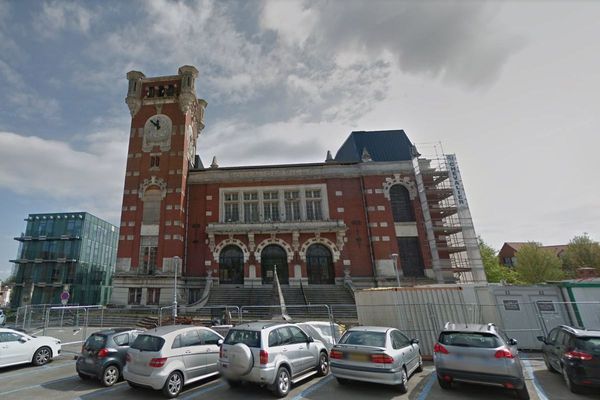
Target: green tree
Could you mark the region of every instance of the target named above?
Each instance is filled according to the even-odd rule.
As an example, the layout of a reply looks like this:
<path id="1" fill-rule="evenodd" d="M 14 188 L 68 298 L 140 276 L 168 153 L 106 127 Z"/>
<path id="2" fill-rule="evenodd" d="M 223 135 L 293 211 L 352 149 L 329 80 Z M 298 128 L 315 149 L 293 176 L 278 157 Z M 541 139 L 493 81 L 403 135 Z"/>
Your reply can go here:
<path id="1" fill-rule="evenodd" d="M 520 247 L 516 255 L 516 271 L 520 280 L 527 284 L 535 284 L 550 281 L 564 279 L 565 275 L 562 269 L 562 264 L 560 260 L 553 251 L 541 248 L 540 243 L 531 242 Z"/>
<path id="2" fill-rule="evenodd" d="M 482 261 L 488 282 L 493 283 L 499 283 L 504 282 L 514 284 L 519 283 L 518 278 L 515 271 L 500 264 L 497 254 L 497 251 L 487 244 L 479 237 L 479 245 Z"/>
<path id="3" fill-rule="evenodd" d="M 585 232 L 583 235 L 574 237 L 569 243 L 565 251 L 562 256 L 563 267 L 568 274 L 573 277 L 576 276 L 577 270 L 579 268 L 594 268 L 600 271 L 600 243 L 593 241 Z"/>

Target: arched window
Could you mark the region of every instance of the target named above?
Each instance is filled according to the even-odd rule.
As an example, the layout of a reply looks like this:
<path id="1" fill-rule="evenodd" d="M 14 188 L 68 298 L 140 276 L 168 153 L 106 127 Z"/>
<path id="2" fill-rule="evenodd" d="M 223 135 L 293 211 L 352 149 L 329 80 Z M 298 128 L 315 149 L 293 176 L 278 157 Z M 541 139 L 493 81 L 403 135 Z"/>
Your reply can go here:
<path id="1" fill-rule="evenodd" d="M 310 284 L 331 284 L 335 283 L 335 275 L 331 251 L 325 246 L 321 244 L 313 244 L 308 249 L 306 255 L 308 282 Z"/>
<path id="2" fill-rule="evenodd" d="M 271 244 L 262 249 L 261 256 L 262 282 L 265 284 L 272 283 L 274 276 L 274 269 L 277 268 L 277 273 L 280 284 L 288 284 L 289 280 L 289 275 L 286 251 L 280 246 Z"/>
<path id="3" fill-rule="evenodd" d="M 244 263 L 243 252 L 238 246 L 232 245 L 228 245 L 220 252 L 219 259 L 219 278 L 221 284 L 243 284 L 244 280 L 244 273 L 243 269 Z"/>
<path id="4" fill-rule="evenodd" d="M 413 208 L 408 189 L 402 185 L 398 184 L 390 187 L 390 197 L 393 216 L 395 222 L 411 222 L 415 221 L 414 209 Z"/>

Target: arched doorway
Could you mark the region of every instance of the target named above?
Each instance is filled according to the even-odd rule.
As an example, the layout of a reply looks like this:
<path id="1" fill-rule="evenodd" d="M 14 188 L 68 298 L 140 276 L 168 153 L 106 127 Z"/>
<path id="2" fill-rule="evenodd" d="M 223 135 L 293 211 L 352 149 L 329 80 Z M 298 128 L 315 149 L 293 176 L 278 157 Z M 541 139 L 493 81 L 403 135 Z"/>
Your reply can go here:
<path id="1" fill-rule="evenodd" d="M 243 284 L 244 280 L 244 273 L 243 269 L 244 263 L 243 252 L 238 246 L 232 245 L 228 245 L 220 252 L 219 259 L 219 282 L 222 284 Z"/>
<path id="2" fill-rule="evenodd" d="M 308 282 L 310 284 L 331 284 L 335 283 L 335 276 L 333 262 L 331 252 L 326 246 L 319 244 L 313 244 L 308 249 L 306 255 Z"/>
<path id="3" fill-rule="evenodd" d="M 262 250 L 261 255 L 262 283 L 265 284 L 269 284 L 273 282 L 274 274 L 274 268 L 277 267 L 277 273 L 280 284 L 288 284 L 289 282 L 287 256 L 286 251 L 281 247 L 277 245 L 268 245 Z"/>

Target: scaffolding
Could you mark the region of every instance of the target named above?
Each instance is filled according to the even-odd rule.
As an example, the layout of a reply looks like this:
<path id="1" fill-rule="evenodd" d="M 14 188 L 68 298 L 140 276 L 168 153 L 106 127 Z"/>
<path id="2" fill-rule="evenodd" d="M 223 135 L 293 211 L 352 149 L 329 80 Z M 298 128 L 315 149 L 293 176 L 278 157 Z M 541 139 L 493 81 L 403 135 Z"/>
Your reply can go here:
<path id="1" fill-rule="evenodd" d="M 432 268 L 435 279 L 440 283 L 465 283 L 486 282 L 478 241 L 469 209 L 455 155 L 444 153 L 441 143 L 422 143 L 417 146 L 425 155 L 418 154 L 413 160 L 418 192 L 423 213 L 425 229 L 432 256 Z"/>

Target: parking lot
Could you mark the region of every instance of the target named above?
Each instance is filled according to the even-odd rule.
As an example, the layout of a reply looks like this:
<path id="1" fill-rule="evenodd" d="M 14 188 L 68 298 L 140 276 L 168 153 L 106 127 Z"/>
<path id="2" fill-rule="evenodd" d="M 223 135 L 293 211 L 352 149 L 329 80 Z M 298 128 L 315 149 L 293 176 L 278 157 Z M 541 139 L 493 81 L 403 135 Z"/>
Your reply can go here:
<path id="1" fill-rule="evenodd" d="M 2 369 L 0 373 L 0 396 L 3 400 L 42 399 L 48 400 L 71 399 L 113 399 L 117 398 L 162 399 L 162 393 L 149 390 L 130 388 L 126 382 L 121 382 L 110 388 L 103 388 L 98 382 L 81 380 L 76 374 L 74 357 L 79 350 L 79 344 L 63 346 L 63 355 L 44 367 L 22 366 Z M 287 398 L 295 400 L 304 399 L 322 400 L 335 398 L 354 399 L 413 399 L 417 400 L 466 399 L 508 399 L 515 398 L 513 394 L 500 388 L 463 384 L 456 384 L 451 391 L 443 391 L 436 382 L 432 362 L 426 362 L 424 372 L 413 375 L 409 381 L 409 393 L 402 395 L 393 388 L 371 384 L 356 383 L 345 386 L 340 386 L 331 375 L 321 378 L 309 379 L 294 386 Z M 529 392 L 532 399 L 548 400 L 585 399 L 600 399 L 600 395 L 594 391 L 581 395 L 574 395 L 566 389 L 560 375 L 551 373 L 547 371 L 539 354 L 522 354 Z M 233 389 L 220 379 L 216 378 L 185 387 L 179 398 L 184 399 L 202 398 L 207 399 L 264 399 L 275 398 L 266 389 L 251 385 Z"/>

